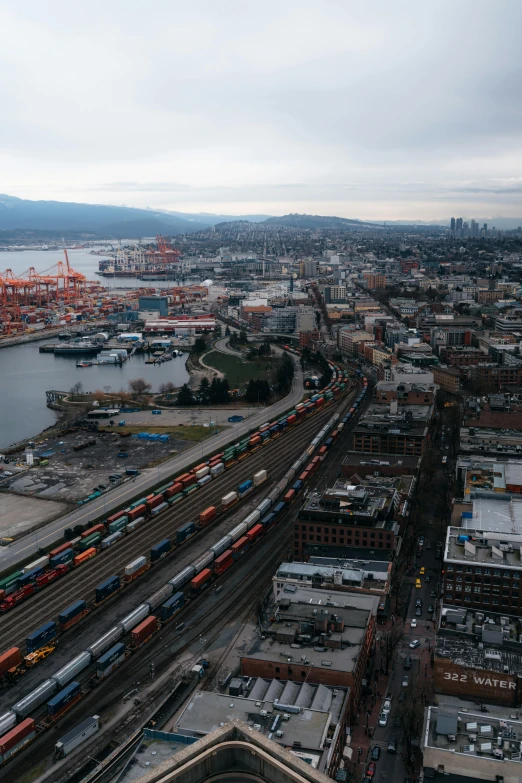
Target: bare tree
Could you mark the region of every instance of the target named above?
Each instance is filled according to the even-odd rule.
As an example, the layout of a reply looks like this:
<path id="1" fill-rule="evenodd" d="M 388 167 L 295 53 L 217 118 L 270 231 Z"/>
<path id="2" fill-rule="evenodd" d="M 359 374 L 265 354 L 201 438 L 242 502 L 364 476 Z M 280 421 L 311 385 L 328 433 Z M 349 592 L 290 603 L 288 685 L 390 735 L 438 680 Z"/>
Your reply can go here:
<path id="1" fill-rule="evenodd" d="M 81 381 L 79 381 L 73 385 L 70 390 L 70 394 L 74 396 L 75 396 L 79 395 L 83 393 L 83 385 Z"/>
<path id="2" fill-rule="evenodd" d="M 129 381 L 129 388 L 133 397 L 137 397 L 150 392 L 152 387 L 150 383 L 146 382 L 143 378 L 140 378 Z"/>
<path id="3" fill-rule="evenodd" d="M 160 394 L 167 396 L 172 394 L 176 391 L 176 386 L 171 382 L 167 382 L 160 385 L 159 390 Z"/>
<path id="4" fill-rule="evenodd" d="M 383 633 L 380 638 L 380 644 L 385 660 L 385 674 L 389 675 L 389 665 L 397 648 L 401 645 L 404 635 L 403 621 L 397 620 L 391 628 Z"/>
<path id="5" fill-rule="evenodd" d="M 398 713 L 399 724 L 403 740 L 403 744 L 402 753 L 404 762 L 408 765 L 412 765 L 413 761 L 414 743 L 420 738 L 422 730 L 424 714 L 423 700 L 418 685 L 417 678 L 412 678 L 406 690 L 405 699 L 401 704 Z"/>

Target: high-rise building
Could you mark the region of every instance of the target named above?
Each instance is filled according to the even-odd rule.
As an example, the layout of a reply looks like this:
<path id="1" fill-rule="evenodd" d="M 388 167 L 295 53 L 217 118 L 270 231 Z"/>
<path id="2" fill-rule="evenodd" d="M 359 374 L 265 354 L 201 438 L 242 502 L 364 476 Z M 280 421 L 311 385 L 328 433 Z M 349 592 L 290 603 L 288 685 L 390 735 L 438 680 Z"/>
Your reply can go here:
<path id="1" fill-rule="evenodd" d="M 461 217 L 456 219 L 456 231 L 461 231 L 463 227 L 463 220 Z"/>
<path id="2" fill-rule="evenodd" d="M 456 222 L 454 217 L 451 217 L 450 228 L 451 232 L 454 232 L 456 227 Z"/>

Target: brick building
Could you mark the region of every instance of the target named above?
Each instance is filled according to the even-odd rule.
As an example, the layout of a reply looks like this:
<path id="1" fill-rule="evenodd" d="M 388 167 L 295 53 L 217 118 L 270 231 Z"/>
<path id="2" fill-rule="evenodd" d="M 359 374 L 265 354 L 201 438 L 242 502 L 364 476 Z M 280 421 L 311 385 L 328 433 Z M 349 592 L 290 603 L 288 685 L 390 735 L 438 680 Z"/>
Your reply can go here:
<path id="1" fill-rule="evenodd" d="M 434 409 L 433 405 L 404 405 L 399 409 L 396 400 L 389 406 L 372 404 L 358 422 L 353 433 L 353 450 L 377 455 L 392 454 L 402 454 L 406 456 L 419 456 L 423 454 L 428 440 L 429 428 L 432 420 Z"/>
<path id="2" fill-rule="evenodd" d="M 434 381 L 441 389 L 450 393 L 457 394 L 460 392 L 460 372 L 454 368 L 439 366 L 435 366 L 432 368 Z"/>
<path id="3" fill-rule="evenodd" d="M 406 405 L 430 405 L 435 404 L 436 388 L 433 384 L 399 383 L 392 381 L 379 381 L 374 388 L 373 398 L 376 403 L 385 404 L 396 400 L 399 406 Z"/>

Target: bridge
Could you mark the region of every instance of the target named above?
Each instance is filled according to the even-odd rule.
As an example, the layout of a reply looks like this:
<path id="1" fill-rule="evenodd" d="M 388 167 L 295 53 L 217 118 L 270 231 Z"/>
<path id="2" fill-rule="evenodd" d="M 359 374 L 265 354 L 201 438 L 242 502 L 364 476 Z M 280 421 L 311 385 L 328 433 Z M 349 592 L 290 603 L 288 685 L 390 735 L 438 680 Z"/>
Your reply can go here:
<path id="1" fill-rule="evenodd" d="M 59 401 L 65 397 L 69 396 L 70 392 L 55 390 L 49 390 L 44 393 L 46 393 L 47 405 Z"/>

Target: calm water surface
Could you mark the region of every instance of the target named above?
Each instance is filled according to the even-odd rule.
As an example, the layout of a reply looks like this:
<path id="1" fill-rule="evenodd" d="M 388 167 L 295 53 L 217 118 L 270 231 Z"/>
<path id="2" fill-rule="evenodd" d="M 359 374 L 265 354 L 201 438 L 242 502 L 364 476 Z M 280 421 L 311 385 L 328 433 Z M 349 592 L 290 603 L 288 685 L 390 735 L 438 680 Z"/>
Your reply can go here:
<path id="1" fill-rule="evenodd" d="M 1 394 L 0 417 L 0 449 L 28 437 L 33 437 L 56 421 L 56 414 L 46 407 L 45 391 L 53 389 L 67 391 L 78 382 L 82 382 L 85 391 L 103 390 L 108 385 L 111 391 L 128 390 L 129 380 L 143 378 L 152 384 L 152 390 L 157 392 L 160 384 L 170 381 L 178 387 L 189 380 L 189 375 L 185 367 L 186 355 L 160 365 L 145 365 L 146 355 L 136 354 L 121 366 L 102 365 L 76 369 L 76 361 L 82 357 L 70 357 L 39 353 L 39 346 L 47 341 L 42 341 L 8 348 L 0 349 L 0 388 Z"/>

